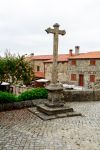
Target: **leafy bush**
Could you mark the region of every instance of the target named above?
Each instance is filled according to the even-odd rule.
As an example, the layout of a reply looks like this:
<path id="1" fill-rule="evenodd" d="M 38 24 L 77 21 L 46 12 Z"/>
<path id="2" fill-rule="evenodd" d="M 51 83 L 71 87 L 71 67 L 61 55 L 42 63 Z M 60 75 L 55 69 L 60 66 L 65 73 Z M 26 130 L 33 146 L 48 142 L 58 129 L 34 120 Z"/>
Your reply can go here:
<path id="1" fill-rule="evenodd" d="M 18 101 L 32 100 L 35 99 L 42 99 L 47 98 L 48 93 L 46 89 L 44 88 L 36 88 L 34 89 L 33 89 L 26 91 L 22 93 L 18 96 Z"/>
<path id="2" fill-rule="evenodd" d="M 15 102 L 29 100 L 38 99 L 42 99 L 47 98 L 48 93 L 46 89 L 44 88 L 37 88 L 33 89 L 26 91 L 22 93 L 18 96 L 15 95 L 7 92 L 4 92 L 0 91 L 0 104 L 7 103 L 11 102 L 9 103 Z"/>
<path id="3" fill-rule="evenodd" d="M 0 91 L 0 103 L 2 103 L 15 102 L 17 99 L 17 97 L 13 94 L 6 92 L 4 92 Z"/>

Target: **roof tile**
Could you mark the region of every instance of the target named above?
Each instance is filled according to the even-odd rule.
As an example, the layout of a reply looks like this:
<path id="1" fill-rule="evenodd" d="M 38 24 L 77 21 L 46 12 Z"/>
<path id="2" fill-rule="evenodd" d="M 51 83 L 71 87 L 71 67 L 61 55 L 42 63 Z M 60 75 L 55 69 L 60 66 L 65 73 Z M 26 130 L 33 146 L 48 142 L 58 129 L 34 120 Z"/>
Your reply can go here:
<path id="1" fill-rule="evenodd" d="M 73 56 L 68 59 L 91 59 L 100 58 L 100 51 L 95 51 L 95 52 L 81 53 L 78 55 Z"/>

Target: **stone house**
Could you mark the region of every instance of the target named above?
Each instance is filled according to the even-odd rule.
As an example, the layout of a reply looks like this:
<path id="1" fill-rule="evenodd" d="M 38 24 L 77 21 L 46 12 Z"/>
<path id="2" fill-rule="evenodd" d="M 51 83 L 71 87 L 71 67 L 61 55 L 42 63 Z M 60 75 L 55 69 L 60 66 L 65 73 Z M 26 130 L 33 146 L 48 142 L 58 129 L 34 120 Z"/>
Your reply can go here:
<path id="1" fill-rule="evenodd" d="M 68 70 L 68 78 L 70 83 L 75 85 L 88 87 L 89 88 L 94 88 L 100 84 L 100 51 L 91 52 L 85 53 L 79 53 L 79 47 L 77 47 L 76 50 L 77 51 L 76 55 L 73 56 L 69 58 L 67 72 Z"/>
<path id="2" fill-rule="evenodd" d="M 59 55 L 58 56 L 58 82 L 60 82 L 64 83 L 68 81 L 67 68 L 68 64 L 67 66 L 68 62 L 68 59 L 70 55 L 71 54 L 61 54 Z M 53 60 L 51 59 L 52 60 L 44 61 L 44 72 L 45 78 L 51 81 L 51 79 L 52 73 L 51 75 L 52 71 L 52 66 Z"/>
<path id="3" fill-rule="evenodd" d="M 53 58 L 52 55 L 40 55 L 36 56 L 32 56 L 26 57 L 26 60 L 31 62 L 31 64 L 33 67 L 35 73 L 35 77 L 38 78 L 45 78 L 49 80 L 50 81 L 51 81 L 51 77 L 52 67 Z M 67 74 L 67 69 L 68 59 L 71 55 L 72 51 L 70 49 L 69 54 L 59 54 L 58 57 L 58 81 L 61 82 L 67 82 L 68 79 L 66 78 L 68 77 Z"/>
<path id="4" fill-rule="evenodd" d="M 32 55 L 34 56 L 30 56 L 26 57 L 26 60 L 31 62 L 31 64 L 33 67 L 33 68 L 35 75 L 36 78 L 45 78 L 44 73 L 44 63 L 42 62 L 52 59 L 52 55 L 36 55 L 38 56 Z"/>
<path id="5" fill-rule="evenodd" d="M 80 53 L 79 50 L 80 50 L 78 45 L 77 47 L 76 45 L 75 50 L 75 54 L 70 48 L 69 53 L 70 54 L 59 54 L 58 57 L 58 80 L 59 82 L 73 84 L 79 86 L 83 86 L 91 88 L 92 86 L 92 89 L 95 85 L 95 87 L 99 85 L 100 88 L 100 51 L 91 52 L 85 53 Z M 45 78 L 51 81 L 52 63 L 53 62 L 52 55 L 40 55 L 36 56 L 30 56 L 26 58 L 28 59 L 26 60 L 31 61 L 31 66 L 32 64 L 35 73 L 35 77 L 38 78 Z"/>

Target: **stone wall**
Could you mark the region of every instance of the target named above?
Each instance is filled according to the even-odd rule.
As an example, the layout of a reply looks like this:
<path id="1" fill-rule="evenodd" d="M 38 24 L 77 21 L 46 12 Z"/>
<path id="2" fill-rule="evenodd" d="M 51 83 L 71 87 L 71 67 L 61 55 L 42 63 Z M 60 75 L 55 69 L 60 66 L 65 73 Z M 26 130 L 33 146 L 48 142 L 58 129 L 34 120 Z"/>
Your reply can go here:
<path id="1" fill-rule="evenodd" d="M 80 101 L 78 102 L 87 101 L 100 101 L 100 90 L 93 91 L 93 90 L 80 91 L 76 90 L 65 90 L 63 91 L 64 95 L 64 100 L 65 102 L 69 102 Z M 46 102 L 48 100 L 46 99 L 38 99 L 36 100 L 31 100 L 19 102 L 8 103 L 4 104 L 0 104 L 0 111 L 10 110 L 15 109 L 19 109 L 28 107 L 32 107 Z"/>
<path id="2" fill-rule="evenodd" d="M 68 79 L 66 78 L 68 77 L 67 74 L 67 62 L 59 62 L 58 65 L 58 81 L 61 82 L 67 82 Z M 52 65 L 52 63 L 48 62 L 50 63 L 45 63 L 45 78 L 51 81 Z"/>
<path id="3" fill-rule="evenodd" d="M 45 63 L 45 78 L 49 80 L 50 81 L 51 81 L 51 77 L 52 67 L 52 63 Z"/>
<path id="4" fill-rule="evenodd" d="M 30 100 L 18 102 L 8 103 L 0 104 L 0 111 L 11 110 L 16 109 L 20 109 L 29 107 L 33 107 L 37 105 L 42 104 L 48 100 L 44 99 L 36 99 L 38 100 L 34 99 L 36 100 Z"/>
<path id="5" fill-rule="evenodd" d="M 79 85 L 79 74 L 83 74 L 84 76 L 84 86 L 87 87 L 92 87 L 95 85 L 91 82 L 90 84 L 90 75 L 95 75 L 95 80 L 96 80 L 100 79 L 100 59 L 96 59 L 96 65 L 90 65 L 90 61 L 89 59 L 85 60 L 81 60 L 83 59 L 79 60 L 76 60 L 76 65 L 71 65 L 71 61 L 73 60 L 69 60 L 68 65 L 68 78 L 70 83 L 77 85 Z M 71 74 L 76 74 L 76 81 L 71 81 Z"/>
<path id="6" fill-rule="evenodd" d="M 81 101 L 79 102 L 84 101 L 99 101 L 100 99 L 100 90 L 92 91 L 94 90 L 84 90 L 82 91 L 78 90 L 80 91 L 76 90 L 64 90 L 64 100 L 65 102 L 70 101 Z"/>
<path id="7" fill-rule="evenodd" d="M 34 60 L 34 71 L 37 72 L 37 66 L 40 66 L 40 70 L 38 71 L 44 72 L 44 65 L 43 60 Z"/>

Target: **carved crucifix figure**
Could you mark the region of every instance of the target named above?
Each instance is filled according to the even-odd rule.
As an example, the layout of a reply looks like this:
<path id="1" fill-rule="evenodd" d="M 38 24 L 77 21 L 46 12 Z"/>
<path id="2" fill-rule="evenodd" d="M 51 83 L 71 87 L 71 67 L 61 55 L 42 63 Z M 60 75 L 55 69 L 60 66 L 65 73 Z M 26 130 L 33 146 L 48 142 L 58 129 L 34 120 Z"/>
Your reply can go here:
<path id="1" fill-rule="evenodd" d="M 50 28 L 46 29 L 45 31 L 48 33 L 52 33 L 54 35 L 53 42 L 53 59 L 52 74 L 52 83 L 55 84 L 58 82 L 58 70 L 57 66 L 58 56 L 58 35 L 65 35 L 66 33 L 66 31 L 64 30 L 59 30 L 59 24 L 57 23 L 53 25 L 54 29 Z"/>

